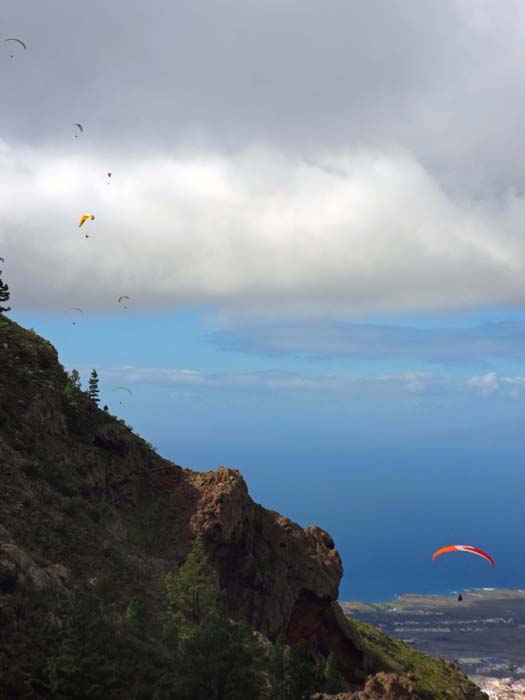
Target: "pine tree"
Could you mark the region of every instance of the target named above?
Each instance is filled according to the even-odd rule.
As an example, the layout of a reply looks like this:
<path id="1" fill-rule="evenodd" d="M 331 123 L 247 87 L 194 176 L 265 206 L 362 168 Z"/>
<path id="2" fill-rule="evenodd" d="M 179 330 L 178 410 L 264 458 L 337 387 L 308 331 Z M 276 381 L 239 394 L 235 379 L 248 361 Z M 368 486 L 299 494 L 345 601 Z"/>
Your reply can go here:
<path id="1" fill-rule="evenodd" d="M 99 384 L 98 375 L 95 368 L 93 369 L 89 381 L 88 396 L 96 403 L 98 404 L 100 399 L 99 398 L 99 389 L 98 382 Z"/>
<path id="2" fill-rule="evenodd" d="M 49 675 L 52 697 L 58 700 L 103 700 L 108 697 L 117 680 L 118 667 L 114 655 L 116 640 L 112 625 L 106 617 L 100 601 L 92 591 L 76 591 L 70 600 L 65 603 L 63 626 L 60 630 L 60 646 L 57 655 L 49 660 Z"/>
<path id="3" fill-rule="evenodd" d="M 242 700 L 259 698 L 264 684 L 264 651 L 250 627 L 244 623 L 235 623 L 228 618 L 216 573 L 207 558 L 203 537 L 198 536 L 195 540 L 191 551 L 177 577 L 170 574 L 165 578 L 165 588 L 167 608 L 166 641 L 173 651 L 174 664 L 173 671 L 158 680 L 156 699 L 165 700 Z"/>
<path id="4" fill-rule="evenodd" d="M 286 637 L 285 633 L 281 632 L 277 638 L 270 652 L 269 659 L 269 674 L 271 686 L 271 700 L 287 700 L 287 661 L 286 656 L 287 652 Z"/>
<path id="5" fill-rule="evenodd" d="M 325 665 L 324 674 L 324 692 L 331 694 L 336 694 L 341 693 L 347 690 L 347 685 L 341 671 L 340 665 L 336 657 L 330 652 Z"/>
<path id="6" fill-rule="evenodd" d="M 183 639 L 191 637 L 196 624 L 200 622 L 207 616 L 215 613 L 221 608 L 221 594 L 217 574 L 209 562 L 205 550 L 204 540 L 201 536 L 197 536 L 190 552 L 178 575 L 168 574 L 165 580 L 165 584 L 167 608 L 168 630 L 175 631 L 178 638 Z"/>
<path id="7" fill-rule="evenodd" d="M 260 698 L 264 683 L 263 664 L 264 652 L 251 629 L 246 623 L 234 623 L 222 612 L 206 618 L 197 627 L 193 636 L 182 641 L 178 651 L 174 686 L 172 694 L 167 697 L 182 700 L 256 700 Z"/>
<path id="8" fill-rule="evenodd" d="M 73 369 L 70 374 L 69 377 L 71 382 L 75 388 L 80 389 L 81 389 L 81 381 L 79 372 L 75 369 Z"/>
<path id="9" fill-rule="evenodd" d="M 8 301 L 10 297 L 9 286 L 2 281 L 1 276 L 1 270 L 0 272 L 0 313 L 9 311 L 11 307 L 3 307 L 1 304 Z"/>
<path id="10" fill-rule="evenodd" d="M 288 691 L 287 700 L 308 700 L 312 694 L 320 689 L 320 675 L 316 666 L 316 663 L 305 641 L 301 640 L 291 648 L 288 663 Z"/>

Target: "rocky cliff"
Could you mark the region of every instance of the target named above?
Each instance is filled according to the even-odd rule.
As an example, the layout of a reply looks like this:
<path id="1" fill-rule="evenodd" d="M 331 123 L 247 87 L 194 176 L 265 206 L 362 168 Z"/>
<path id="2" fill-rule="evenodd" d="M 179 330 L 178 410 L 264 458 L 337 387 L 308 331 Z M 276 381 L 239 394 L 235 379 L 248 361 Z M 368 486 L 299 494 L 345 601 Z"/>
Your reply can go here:
<path id="1" fill-rule="evenodd" d="M 134 585 L 154 597 L 154 582 L 162 572 L 177 568 L 185 559 L 196 534 L 201 533 L 225 591 L 231 616 L 245 619 L 271 640 L 284 628 L 292 641 L 304 638 L 323 655 L 333 650 L 342 661 L 348 679 L 359 683 L 365 676 L 364 661 L 358 634 L 335 604 L 342 572 L 341 561 L 331 537 L 318 527 L 301 528 L 290 520 L 259 505 L 250 498 L 245 481 L 237 470 L 220 467 L 215 472 L 195 473 L 161 458 L 121 421 L 96 407 L 84 394 L 72 391 L 54 348 L 47 341 L 0 316 L 0 525 L 0 565 L 4 575 L 38 587 L 59 590 L 79 577 L 141 577 Z"/>
<path id="2" fill-rule="evenodd" d="M 140 594 L 154 610 L 160 598 L 159 582 L 166 571 L 175 570 L 185 560 L 195 534 L 202 534 L 211 560 L 217 570 L 232 618 L 243 618 L 271 640 L 284 629 L 291 644 L 303 638 L 319 654 L 335 653 L 347 679 L 358 688 L 367 678 L 367 661 L 358 628 L 346 619 L 336 601 L 343 568 L 332 538 L 316 525 L 305 529 L 252 501 L 240 472 L 222 467 L 213 472 L 193 473 L 162 458 L 122 421 L 100 409 L 83 393 L 73 388 L 50 343 L 0 315 L 0 618 L 6 634 L 23 629 L 24 621 L 7 609 L 5 598 L 19 588 L 31 588 L 47 596 L 61 596 L 81 580 L 112 587 L 118 596 Z M 18 654 L 15 642 L 7 648 Z"/>

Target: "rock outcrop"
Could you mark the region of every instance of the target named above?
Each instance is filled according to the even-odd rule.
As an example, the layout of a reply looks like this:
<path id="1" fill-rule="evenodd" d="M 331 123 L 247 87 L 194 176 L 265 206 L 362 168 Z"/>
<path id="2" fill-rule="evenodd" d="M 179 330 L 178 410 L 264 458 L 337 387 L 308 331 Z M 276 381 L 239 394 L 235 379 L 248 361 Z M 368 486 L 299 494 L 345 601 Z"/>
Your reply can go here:
<path id="1" fill-rule="evenodd" d="M 61 564 L 54 564 L 43 567 L 38 565 L 25 551 L 13 544 L 3 543 L 0 547 L 0 578 L 3 590 L 8 590 L 20 586 L 28 586 L 36 590 L 52 592 L 56 594 L 64 594 L 67 590 L 66 586 L 69 578 L 69 571 Z"/>
<path id="2" fill-rule="evenodd" d="M 414 682 L 409 678 L 395 674 L 380 672 L 367 680 L 363 689 L 359 691 L 350 693 L 340 693 L 336 695 L 317 694 L 313 700 L 419 700 Z"/>
<path id="3" fill-rule="evenodd" d="M 253 502 L 249 495 L 245 481 L 237 470 L 220 467 L 215 472 L 197 473 L 184 470 L 175 473 L 169 464 L 164 471 L 154 473 L 153 487 L 169 495 L 170 506 L 177 515 L 176 530 L 184 559 L 195 534 L 203 535 L 226 595 L 229 607 L 236 617 L 248 620 L 253 627 L 272 639 L 285 628 L 291 643 L 305 638 L 313 650 L 323 655 L 333 652 L 339 659 L 349 680 L 356 683 L 365 679 L 364 662 L 358 633 L 335 602 L 343 571 L 340 557 L 329 534 L 314 525 L 303 529 L 290 520 Z M 184 541 L 180 540 L 181 533 L 185 533 Z"/>

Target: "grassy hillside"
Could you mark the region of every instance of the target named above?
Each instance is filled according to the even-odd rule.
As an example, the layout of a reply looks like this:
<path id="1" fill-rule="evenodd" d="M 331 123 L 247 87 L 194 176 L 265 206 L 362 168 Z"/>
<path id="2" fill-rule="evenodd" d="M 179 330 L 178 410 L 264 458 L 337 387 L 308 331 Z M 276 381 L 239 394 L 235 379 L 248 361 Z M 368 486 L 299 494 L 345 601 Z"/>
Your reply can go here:
<path id="1" fill-rule="evenodd" d="M 354 621 L 361 635 L 370 673 L 387 672 L 407 676 L 413 680 L 419 697 L 423 700 L 474 700 L 480 697 L 480 689 L 466 677 L 459 669 L 449 662 L 431 657 L 412 649 L 400 640 L 396 640 L 386 635 L 379 630 L 363 622 Z"/>

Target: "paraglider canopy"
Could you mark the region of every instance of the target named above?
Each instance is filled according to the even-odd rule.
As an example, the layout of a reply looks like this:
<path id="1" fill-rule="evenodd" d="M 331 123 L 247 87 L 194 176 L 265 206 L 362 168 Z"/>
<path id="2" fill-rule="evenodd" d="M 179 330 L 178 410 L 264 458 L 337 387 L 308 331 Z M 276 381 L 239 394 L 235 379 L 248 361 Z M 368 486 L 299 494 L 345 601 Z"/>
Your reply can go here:
<path id="1" fill-rule="evenodd" d="M 123 301 L 121 300 L 128 299 L 129 301 L 129 296 L 125 295 L 122 295 L 118 297 L 118 303 L 120 303 Z"/>
<path id="2" fill-rule="evenodd" d="M 495 565 L 494 560 L 490 555 L 479 548 L 467 545 L 450 545 L 437 550 L 432 556 L 432 560 L 434 560 L 438 557 L 445 553 L 457 551 L 462 552 L 466 552 L 474 554 L 479 556 L 483 558 L 488 561 L 493 568 Z"/>
<path id="3" fill-rule="evenodd" d="M 118 386 L 113 388 L 113 391 L 122 390 L 128 392 L 131 396 L 133 392 L 131 389 L 125 386 Z"/>
<path id="4" fill-rule="evenodd" d="M 76 126 L 79 130 L 82 134 L 84 130 L 82 124 L 78 123 L 75 123 L 74 126 Z M 78 134 L 75 134 L 75 138 L 78 138 Z"/>
<path id="5" fill-rule="evenodd" d="M 3 41 L 8 42 L 16 42 L 20 44 L 24 49 L 24 51 L 27 47 L 26 45 L 21 39 L 17 38 L 7 38 Z"/>
<path id="6" fill-rule="evenodd" d="M 6 42 L 15 42 L 19 44 L 24 48 L 22 49 L 26 50 L 27 46 L 26 45 L 21 39 L 15 38 L 8 38 L 4 40 L 4 44 Z M 13 58 L 13 54 L 10 54 L 10 57 Z"/>
<path id="7" fill-rule="evenodd" d="M 88 215 L 82 215 L 80 219 L 79 226 L 80 227 L 86 222 L 84 221 L 90 220 L 88 219 L 94 220 L 95 216 L 92 214 Z"/>
<path id="8" fill-rule="evenodd" d="M 77 307 L 72 307 L 66 310 L 69 312 L 74 311 L 84 314 L 84 312 L 81 308 Z M 76 323 L 77 322 L 73 321 L 73 325 L 76 325 Z"/>
<path id="9" fill-rule="evenodd" d="M 6 38 L 4 41 L 4 43 L 9 42 L 16 42 L 22 46 L 25 51 L 27 47 L 26 45 L 21 39 L 17 38 Z"/>

